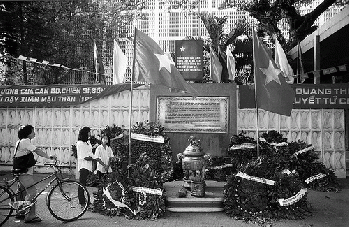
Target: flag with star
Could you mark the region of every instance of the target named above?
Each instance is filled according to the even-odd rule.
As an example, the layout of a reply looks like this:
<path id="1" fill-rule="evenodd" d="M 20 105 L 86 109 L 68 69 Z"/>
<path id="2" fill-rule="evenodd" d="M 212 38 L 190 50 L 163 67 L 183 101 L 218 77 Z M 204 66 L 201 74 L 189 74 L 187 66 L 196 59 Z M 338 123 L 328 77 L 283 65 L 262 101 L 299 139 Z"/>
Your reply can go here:
<path id="1" fill-rule="evenodd" d="M 268 53 L 265 46 L 261 43 L 257 36 L 253 30 L 253 47 L 254 69 L 254 74 L 256 94 L 256 101 L 257 107 L 268 111 L 282 115 L 290 116 L 293 105 L 295 95 L 294 91 L 286 81 L 282 75 L 280 69 L 276 67 L 276 65 L 274 61 Z"/>
<path id="2" fill-rule="evenodd" d="M 175 66 L 174 62 L 167 56 L 156 42 L 147 35 L 135 28 L 135 65 L 133 81 L 144 82 L 157 85 L 162 85 L 174 90 L 183 91 L 197 97 L 197 92 L 191 85 L 186 82 Z"/>

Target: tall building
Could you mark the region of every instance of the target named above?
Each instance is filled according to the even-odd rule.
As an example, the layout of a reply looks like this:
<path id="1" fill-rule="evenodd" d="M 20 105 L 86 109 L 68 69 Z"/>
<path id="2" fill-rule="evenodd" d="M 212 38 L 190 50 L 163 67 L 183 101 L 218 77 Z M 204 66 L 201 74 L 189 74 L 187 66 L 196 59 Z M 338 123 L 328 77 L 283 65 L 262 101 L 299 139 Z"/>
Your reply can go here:
<path id="1" fill-rule="evenodd" d="M 189 0 L 183 5 L 180 0 L 147 0 L 145 7 L 142 12 L 146 17 L 143 19 L 137 19 L 129 28 L 129 37 L 133 37 L 134 25 L 138 29 L 144 32 L 154 39 L 166 53 L 173 53 L 175 49 L 175 40 L 181 40 L 187 37 L 200 37 L 204 39 L 208 39 L 209 35 L 204 25 L 198 16 L 199 13 L 207 13 L 213 16 L 222 17 L 226 17 L 227 21 L 224 25 L 224 33 L 229 33 L 236 25 L 240 19 L 244 19 L 249 23 L 256 23 L 256 20 L 250 16 L 248 12 L 242 11 L 237 8 L 224 8 L 225 0 Z M 129 62 L 128 79 L 131 73 L 133 54 L 133 45 L 131 40 L 127 39 L 123 39 L 118 42 L 128 58 Z M 331 7 L 321 15 L 317 20 L 315 24 L 320 26 L 342 9 L 338 7 Z M 299 9 L 302 15 L 311 11 L 323 1 L 321 0 L 314 0 L 310 5 L 300 5 Z M 111 73 L 112 50 L 106 52 L 104 57 L 106 62 L 105 72 L 107 75 Z M 278 25 L 287 40 L 288 36 L 288 25 L 284 19 Z M 235 4 L 239 5 L 246 2 L 246 0 L 235 0 Z"/>
<path id="2" fill-rule="evenodd" d="M 173 53 L 175 50 L 175 41 L 184 39 L 187 37 L 200 37 L 204 39 L 208 39 L 209 35 L 204 25 L 198 15 L 201 13 L 206 13 L 220 18 L 224 17 L 228 18 L 223 28 L 224 33 L 229 33 L 235 26 L 240 19 L 246 19 L 247 22 L 252 23 L 256 20 L 249 16 L 247 12 L 238 10 L 237 8 L 222 9 L 222 6 L 224 6 L 225 0 L 201 0 L 199 1 L 189 0 L 186 5 L 180 5 L 180 0 L 148 0 L 145 7 L 141 12 L 145 15 L 145 19 L 138 19 L 134 21 L 134 24 L 129 27 L 129 37 L 133 37 L 133 26 L 149 35 L 151 37 L 158 43 L 165 53 Z M 129 60 L 129 68 L 132 68 L 133 50 L 133 46 L 132 41 L 123 39 L 119 41 Z M 105 68 L 106 74 L 111 73 L 111 69 Z M 245 2 L 245 0 L 236 0 L 236 3 Z M 105 56 L 107 61 L 110 61 L 107 56 Z M 130 74 L 126 77 L 130 78 Z"/>

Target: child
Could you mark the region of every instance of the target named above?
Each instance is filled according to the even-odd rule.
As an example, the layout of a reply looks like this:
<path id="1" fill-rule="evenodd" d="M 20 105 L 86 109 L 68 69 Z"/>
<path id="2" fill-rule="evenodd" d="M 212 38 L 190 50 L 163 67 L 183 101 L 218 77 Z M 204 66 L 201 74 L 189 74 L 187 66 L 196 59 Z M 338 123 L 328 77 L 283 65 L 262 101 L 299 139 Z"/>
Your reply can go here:
<path id="1" fill-rule="evenodd" d="M 110 141 L 108 136 L 107 135 L 103 135 L 102 138 L 102 144 L 97 147 L 96 151 L 94 156 L 97 161 L 97 174 L 99 179 L 101 179 L 107 174 L 105 173 L 111 172 L 110 164 L 109 159 L 114 156 L 111 148 L 109 145 Z"/>

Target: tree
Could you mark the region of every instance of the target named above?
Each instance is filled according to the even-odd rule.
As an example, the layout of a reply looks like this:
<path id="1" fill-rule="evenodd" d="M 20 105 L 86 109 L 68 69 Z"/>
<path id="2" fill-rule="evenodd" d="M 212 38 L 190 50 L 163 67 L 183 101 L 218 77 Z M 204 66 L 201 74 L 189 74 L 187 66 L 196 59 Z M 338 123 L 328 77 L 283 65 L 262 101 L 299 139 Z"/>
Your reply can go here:
<path id="1" fill-rule="evenodd" d="M 88 0 L 65 0 L 63 1 L 46 1 L 4 2 L 0 3 L 0 26 L 1 30 L 0 37 L 0 53 L 8 55 L 15 58 L 21 55 L 38 59 L 38 61 L 44 60 L 66 66 L 70 68 L 82 68 L 94 72 L 93 55 L 93 40 L 97 43 L 98 49 L 101 50 L 104 44 L 112 43 L 114 38 L 117 38 L 117 33 L 124 34 L 127 32 L 126 27 L 133 19 L 136 13 L 124 13 L 143 7 L 143 3 L 135 0 L 123 1 L 114 1 L 92 2 Z M 59 83 L 66 81 L 67 74 L 67 70 L 55 67 L 36 67 L 41 69 L 42 78 L 40 82 L 44 84 Z M 28 83 L 27 65 L 24 60 L 22 68 L 23 80 L 24 85 Z M 6 65 L 13 66 L 13 60 L 6 60 Z M 5 83 L 10 84 L 14 81 L 10 79 Z M 101 57 L 101 51 L 98 57 Z"/>
<path id="2" fill-rule="evenodd" d="M 0 14 L 1 38 L 3 41 L 1 47 L 2 52 L 11 54 L 13 56 L 17 56 L 21 54 L 28 56 L 40 56 L 45 55 L 46 48 L 37 48 L 45 43 L 50 35 L 49 29 L 41 18 L 45 12 L 43 11 L 40 1 L 28 3 L 24 2 L 2 2 Z M 24 83 L 27 83 L 26 68 L 26 64 L 23 64 L 23 79 Z"/>
<path id="3" fill-rule="evenodd" d="M 244 20 L 239 20 L 235 27 L 228 35 L 223 32 L 223 27 L 226 22 L 227 18 L 225 17 L 217 17 L 203 12 L 200 16 L 209 34 L 211 41 L 212 50 L 216 52 L 217 55 L 223 68 L 222 71 L 222 82 L 230 82 L 228 78 L 229 76 L 227 65 L 227 61 L 226 50 L 229 45 L 233 45 L 233 53 L 236 57 L 236 71 L 240 70 L 246 65 L 251 65 L 252 61 L 252 45 L 248 45 L 252 43 L 252 39 L 248 38 L 250 27 L 248 23 Z M 236 78 L 235 83 L 241 84 L 242 78 Z M 248 39 L 241 39 L 238 37 L 245 35 Z"/>
<path id="4" fill-rule="evenodd" d="M 340 5 L 348 4 L 349 0 L 324 0 L 312 11 L 302 16 L 299 11 L 299 6 L 303 4 L 305 5 L 311 3 L 313 0 L 252 0 L 241 6 L 241 9 L 248 11 L 250 15 L 258 20 L 260 29 L 268 33 L 272 37 L 276 35 L 281 44 L 287 49 L 289 49 L 296 45 L 299 41 L 303 40 L 306 36 L 312 33 L 317 27 L 313 24 L 321 14 L 331 6 L 335 4 Z M 286 41 L 277 25 L 282 19 L 286 19 L 289 25 L 290 39 L 286 46 Z M 226 0 L 224 7 L 230 7 L 237 6 L 234 0 Z"/>

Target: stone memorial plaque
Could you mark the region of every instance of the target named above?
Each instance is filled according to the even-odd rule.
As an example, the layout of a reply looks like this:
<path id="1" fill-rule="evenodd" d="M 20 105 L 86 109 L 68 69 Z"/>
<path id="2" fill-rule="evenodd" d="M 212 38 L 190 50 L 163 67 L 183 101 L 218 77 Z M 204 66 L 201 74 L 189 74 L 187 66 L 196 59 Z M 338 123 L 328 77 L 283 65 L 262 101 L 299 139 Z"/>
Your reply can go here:
<path id="1" fill-rule="evenodd" d="M 157 121 L 164 127 L 166 132 L 186 132 L 209 133 L 228 133 L 228 107 L 229 97 L 198 97 L 194 98 L 190 97 L 157 97 Z"/>

